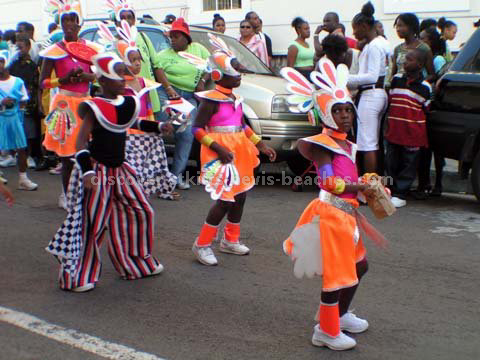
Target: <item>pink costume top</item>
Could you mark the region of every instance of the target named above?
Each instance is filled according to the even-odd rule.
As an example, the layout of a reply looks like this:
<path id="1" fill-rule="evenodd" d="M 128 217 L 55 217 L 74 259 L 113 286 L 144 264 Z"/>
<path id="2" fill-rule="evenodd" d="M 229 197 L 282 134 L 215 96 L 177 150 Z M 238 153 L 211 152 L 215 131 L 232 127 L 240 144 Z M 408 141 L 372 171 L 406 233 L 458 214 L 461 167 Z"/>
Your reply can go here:
<path id="1" fill-rule="evenodd" d="M 334 175 L 343 179 L 347 184 L 352 183 L 356 183 L 358 180 L 358 173 L 357 168 L 355 163 L 349 156 L 337 153 L 333 153 L 332 167 Z M 349 193 L 345 192 L 336 196 L 346 199 L 357 199 L 357 193 Z M 322 175 L 319 170 L 316 164 L 315 164 L 319 178 L 322 179 Z M 323 182 L 319 181 L 319 186 L 322 190 L 322 183 Z M 350 153 L 352 153 L 352 147 L 349 143 Z"/>
<path id="2" fill-rule="evenodd" d="M 152 109 L 149 97 L 149 91 L 145 92 L 139 96 L 137 92 L 133 89 L 131 87 L 127 86 L 125 89 L 125 95 L 135 96 L 139 99 L 140 103 L 140 111 L 138 115 L 138 118 L 143 119 L 147 119 L 152 113 Z M 140 86 L 141 84 L 142 89 L 146 87 L 146 86 L 145 82 L 143 78 L 139 78 Z"/>
<path id="3" fill-rule="evenodd" d="M 72 68 L 81 68 L 86 73 L 92 73 L 89 65 L 75 60 L 72 56 L 69 55 L 60 59 L 55 59 L 54 65 L 56 77 L 59 78 L 66 76 Z M 89 91 L 89 83 L 85 82 L 80 83 L 60 85 L 60 89 L 62 89 L 78 93 L 85 93 Z M 56 45 L 63 49 L 63 47 L 60 43 Z"/>
<path id="4" fill-rule="evenodd" d="M 232 102 L 223 102 L 218 104 L 218 109 L 216 113 L 212 116 L 208 124 L 209 127 L 224 126 L 242 126 L 243 111 L 241 103 L 236 104 Z"/>

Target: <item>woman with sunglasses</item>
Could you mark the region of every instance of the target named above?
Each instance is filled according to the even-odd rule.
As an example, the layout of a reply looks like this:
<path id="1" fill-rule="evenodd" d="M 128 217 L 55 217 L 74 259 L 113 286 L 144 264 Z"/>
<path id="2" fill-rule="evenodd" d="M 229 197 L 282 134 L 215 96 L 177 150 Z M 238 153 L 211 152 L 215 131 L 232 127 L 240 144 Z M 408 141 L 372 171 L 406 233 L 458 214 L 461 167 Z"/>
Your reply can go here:
<path id="1" fill-rule="evenodd" d="M 266 53 L 266 49 L 260 37 L 256 34 L 254 29 L 251 23 L 247 20 L 243 20 L 240 24 L 240 35 L 239 41 L 244 45 L 258 57 L 262 61 L 267 64 L 268 54 Z"/>

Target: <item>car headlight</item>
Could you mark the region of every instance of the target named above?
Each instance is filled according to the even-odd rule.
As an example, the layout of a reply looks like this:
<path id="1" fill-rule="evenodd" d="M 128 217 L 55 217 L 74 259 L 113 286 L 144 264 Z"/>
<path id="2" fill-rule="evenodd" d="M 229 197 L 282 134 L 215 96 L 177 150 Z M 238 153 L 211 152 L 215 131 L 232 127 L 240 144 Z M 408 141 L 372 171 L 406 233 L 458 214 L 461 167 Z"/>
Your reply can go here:
<path id="1" fill-rule="evenodd" d="M 272 102 L 272 113 L 286 113 L 290 112 L 290 107 L 287 100 L 288 96 L 289 95 L 277 95 L 273 97 Z"/>

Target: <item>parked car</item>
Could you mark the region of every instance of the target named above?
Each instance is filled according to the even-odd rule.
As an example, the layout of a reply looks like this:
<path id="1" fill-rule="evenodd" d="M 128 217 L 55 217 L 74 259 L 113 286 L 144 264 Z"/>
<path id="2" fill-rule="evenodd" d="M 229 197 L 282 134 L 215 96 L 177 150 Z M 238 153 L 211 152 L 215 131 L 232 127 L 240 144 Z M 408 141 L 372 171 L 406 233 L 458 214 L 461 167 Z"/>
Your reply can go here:
<path id="1" fill-rule="evenodd" d="M 459 160 L 461 164 L 461 173 L 467 178 L 470 171 L 472 187 L 477 199 L 480 200 L 480 28 L 470 38 L 461 50 L 447 72 L 438 82 L 435 97 L 428 120 L 429 141 L 432 150 L 446 158 Z"/>
<path id="2" fill-rule="evenodd" d="M 320 132 L 320 128 L 311 126 L 305 114 L 291 112 L 287 103 L 286 81 L 282 78 L 277 76 L 266 66 L 248 49 L 235 38 L 219 33 L 214 34 L 224 40 L 237 57 L 240 63 L 246 67 L 247 71 L 242 74 L 242 85 L 234 92 L 244 98 L 244 112 L 248 123 L 257 134 L 261 135 L 262 139 L 277 151 L 278 156 L 277 161 L 287 161 L 290 168 L 294 173 L 302 173 L 308 165 L 296 150 L 296 143 L 299 138 L 313 135 Z M 148 24 L 139 22 L 137 28 L 151 39 L 157 51 L 170 47 L 170 42 L 165 33 L 169 30 L 163 25 Z M 191 26 L 190 30 L 193 41 L 200 43 L 212 52 L 213 48 L 208 39 L 207 33 L 212 31 L 207 28 Z M 93 41 L 97 41 L 99 37 L 95 24 L 88 24 L 80 31 L 80 37 Z M 198 146 L 192 152 L 191 158 L 198 159 Z M 166 138 L 167 152 L 171 142 Z M 115 31 L 112 23 L 111 30 Z"/>

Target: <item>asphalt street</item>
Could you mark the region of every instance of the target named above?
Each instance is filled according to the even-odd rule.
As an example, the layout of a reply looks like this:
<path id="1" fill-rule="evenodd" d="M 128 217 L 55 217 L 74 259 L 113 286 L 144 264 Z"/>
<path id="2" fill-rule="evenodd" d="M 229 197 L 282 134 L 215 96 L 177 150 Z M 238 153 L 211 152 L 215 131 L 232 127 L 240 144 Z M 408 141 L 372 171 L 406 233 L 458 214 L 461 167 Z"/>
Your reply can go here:
<path id="1" fill-rule="evenodd" d="M 353 305 L 355 313 L 371 322 L 368 332 L 354 336 L 358 344 L 354 350 L 341 353 L 314 347 L 310 344 L 315 314 L 320 298 L 321 279 L 297 279 L 293 276 L 292 263 L 282 252 L 282 242 L 290 233 L 303 209 L 317 194 L 313 187 L 307 187 L 303 193 L 296 193 L 276 182 L 270 186 L 257 186 L 249 194 L 242 223 L 242 240 L 253 250 L 249 256 L 239 257 L 217 253 L 219 261 L 218 267 L 206 267 L 196 263 L 190 248 L 212 202 L 200 185 L 183 192 L 181 201 L 152 200 L 156 213 L 156 242 L 154 252 L 165 266 L 165 272 L 156 277 L 134 281 L 121 280 L 114 271 L 103 245 L 104 265 L 100 281 L 94 291 L 78 294 L 60 291 L 57 284 L 57 262 L 44 249 L 64 218 L 65 212 L 56 206 L 60 185 L 60 176 L 31 172 L 32 179 L 39 183 L 39 190 L 32 193 L 15 190 L 16 204 L 10 209 L 0 200 L 0 306 L 33 316 L 54 325 L 171 360 L 206 359 L 404 359 L 467 360 L 480 358 L 480 288 L 478 284 L 480 264 L 480 206 L 472 196 L 449 195 L 426 201 L 411 201 L 391 218 L 381 221 L 374 220 L 367 206 L 361 209 L 388 238 L 390 246 L 384 251 L 367 242 L 370 270 L 362 282 Z M 109 357 L 82 350 L 3 320 L 0 309 L 0 360 L 104 359 Z M 12 188 L 18 183 L 15 169 L 7 169 L 6 174 Z M 74 336 L 81 344 L 83 338 Z M 142 358 L 133 356 L 120 359 Z"/>

